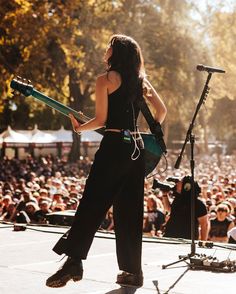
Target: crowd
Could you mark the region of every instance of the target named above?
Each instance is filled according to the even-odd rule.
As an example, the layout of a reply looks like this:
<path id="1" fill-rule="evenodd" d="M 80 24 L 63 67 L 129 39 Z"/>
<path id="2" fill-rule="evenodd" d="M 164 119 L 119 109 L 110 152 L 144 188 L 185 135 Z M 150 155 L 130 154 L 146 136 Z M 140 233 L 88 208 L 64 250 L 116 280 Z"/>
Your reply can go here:
<path id="1" fill-rule="evenodd" d="M 75 164 L 69 164 L 64 161 L 50 156 L 35 159 L 30 156 L 23 160 L 3 158 L 0 162 L 0 216 L 1 220 L 14 222 L 27 223 L 36 223 L 40 224 L 47 223 L 46 214 L 51 212 L 68 210 L 69 209 L 75 210 L 77 207 L 82 196 L 86 178 L 91 165 L 91 160 L 84 158 Z"/>
<path id="2" fill-rule="evenodd" d="M 74 164 L 68 163 L 60 159 L 49 155 L 36 159 L 29 156 L 24 160 L 4 158 L 0 160 L 0 220 L 9 222 L 43 224 L 48 223 L 47 214 L 54 211 L 76 210 L 82 197 L 87 174 L 89 172 L 92 162 L 89 158 L 83 158 Z M 206 207 L 208 215 L 209 227 L 208 240 L 220 242 L 227 242 L 230 240 L 236 240 L 236 233 L 235 229 L 236 219 L 236 176 L 235 172 L 236 162 L 236 156 L 220 156 L 213 155 L 204 157 L 196 157 L 195 179 L 198 183 L 201 189 L 200 198 Z M 165 208 L 163 198 L 163 191 L 159 189 L 153 189 L 153 178 L 145 180 L 144 218 L 143 221 L 143 231 L 145 235 L 162 237 L 165 230 L 165 226 L 169 216 Z M 169 177 L 176 177 L 180 179 L 189 173 L 189 163 L 187 159 L 181 163 L 181 168 L 177 170 L 173 169 L 174 163 L 176 156 L 173 154 L 168 154 L 168 166 L 166 169 L 164 159 L 158 166 L 158 172 L 154 177 L 160 181 L 164 181 Z M 112 231 L 114 227 L 111 207 L 101 225 L 100 229 Z M 173 196 L 170 190 L 169 194 L 170 200 Z"/>

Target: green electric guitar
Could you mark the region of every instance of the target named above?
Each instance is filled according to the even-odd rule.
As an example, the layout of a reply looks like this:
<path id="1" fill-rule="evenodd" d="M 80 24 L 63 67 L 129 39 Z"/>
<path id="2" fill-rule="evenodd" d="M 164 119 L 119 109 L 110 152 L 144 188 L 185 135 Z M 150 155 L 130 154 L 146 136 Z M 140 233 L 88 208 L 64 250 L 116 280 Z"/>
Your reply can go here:
<path id="1" fill-rule="evenodd" d="M 37 99 L 43 102 L 52 108 L 67 116 L 71 113 L 75 116 L 80 123 L 84 123 L 91 119 L 90 118 L 75 110 L 51 98 L 36 90 L 30 82 L 25 79 L 18 77 L 11 81 L 10 85 L 12 89 L 17 91 L 26 96 L 32 96 Z M 145 154 L 145 174 L 146 176 L 152 172 L 155 168 L 159 162 L 163 154 L 163 152 L 156 138 L 153 134 L 141 133 L 144 142 Z M 97 129 L 96 132 L 103 135 L 104 133 L 104 129 Z"/>

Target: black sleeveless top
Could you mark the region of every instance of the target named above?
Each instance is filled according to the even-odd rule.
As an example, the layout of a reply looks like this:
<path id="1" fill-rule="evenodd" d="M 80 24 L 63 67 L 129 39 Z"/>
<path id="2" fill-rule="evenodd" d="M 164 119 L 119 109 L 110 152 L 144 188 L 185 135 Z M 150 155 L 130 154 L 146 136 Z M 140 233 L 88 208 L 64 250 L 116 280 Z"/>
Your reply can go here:
<path id="1" fill-rule="evenodd" d="M 231 222 L 232 222 L 227 216 L 226 219 L 224 221 L 220 221 L 216 218 L 215 218 L 210 221 L 211 225 L 210 231 L 209 234 L 210 237 L 226 237 L 227 235 L 228 228 Z"/>
<path id="2" fill-rule="evenodd" d="M 108 96 L 108 112 L 106 124 L 106 128 L 117 129 L 128 129 L 132 131 L 134 131 L 136 127 L 137 123 L 137 119 L 139 112 L 139 107 L 138 107 L 136 102 L 135 101 L 132 103 L 128 101 L 123 85 L 121 83 L 120 87 L 110 94 Z M 132 106 L 133 103 L 133 108 Z"/>

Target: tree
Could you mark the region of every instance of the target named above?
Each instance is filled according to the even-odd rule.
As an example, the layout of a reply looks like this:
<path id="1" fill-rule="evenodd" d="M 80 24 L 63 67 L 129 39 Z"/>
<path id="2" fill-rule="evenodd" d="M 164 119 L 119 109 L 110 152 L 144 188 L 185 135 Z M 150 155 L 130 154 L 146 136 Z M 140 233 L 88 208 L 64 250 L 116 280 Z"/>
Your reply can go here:
<path id="1" fill-rule="evenodd" d="M 211 128 L 214 136 L 217 140 L 228 141 L 233 140 L 231 139 L 235 138 L 236 133 L 235 129 L 236 121 L 235 112 L 236 106 L 236 102 L 235 98 L 234 100 L 228 99 L 230 98 L 226 96 L 222 98 L 215 100 L 213 106 L 212 112 L 209 121 L 212 127 Z"/>
<path id="2" fill-rule="evenodd" d="M 116 0 L 112 1 L 100 0 L 67 0 L 44 1 L 14 0 L 2 0 L 0 15 L 2 19 L 0 26 L 1 37 L 0 42 L 0 94 L 5 99 L 9 99 L 10 95 L 9 83 L 14 75 L 21 75 L 32 80 L 35 87 L 50 96 L 78 110 L 84 111 L 87 115 L 93 115 L 94 82 L 97 74 L 104 70 L 104 65 L 101 59 L 104 53 L 109 36 L 115 33 L 123 33 L 133 36 L 142 47 L 146 63 L 147 74 L 152 83 L 164 99 L 168 109 L 168 115 L 165 125 L 165 136 L 171 135 L 170 139 L 176 137 L 183 138 L 184 132 L 191 118 L 197 102 L 194 98 L 200 95 L 203 84 L 203 74 L 195 72 L 196 64 L 210 61 L 208 54 L 210 50 L 208 41 L 204 46 L 202 41 L 210 38 L 217 29 L 217 21 L 213 22 L 210 32 L 204 31 L 197 20 L 192 17 L 193 13 L 197 8 L 188 0 L 148 0 Z M 18 108 L 12 115 L 13 127 L 32 127 L 36 122 L 40 128 L 58 128 L 62 123 L 66 128 L 71 127 L 68 119 L 30 98 L 24 99 L 15 96 L 14 100 Z M 200 127 L 204 128 L 207 138 L 207 116 L 201 114 L 198 121 L 199 127 L 195 130 L 200 133 Z M 78 157 L 79 136 L 75 136 L 71 161 Z M 226 51 L 219 51 L 219 54 L 231 52 L 228 46 Z M 213 10 L 211 17 L 218 18 Z M 23 115 L 29 118 L 27 121 L 22 119 Z"/>
<path id="3" fill-rule="evenodd" d="M 210 86 L 211 88 L 208 104 L 208 112 L 206 113 L 205 124 L 209 130 L 209 134 L 213 134 L 217 139 L 229 141 L 235 135 L 233 131 L 235 120 L 232 111 L 232 107 L 234 106 L 236 86 L 235 82 L 236 76 L 236 57 L 233 51 L 236 35 L 236 31 L 235 27 L 236 23 L 235 19 L 236 15 L 236 3 L 231 2 L 231 6 L 226 6 L 226 2 L 222 1 L 211 8 L 211 12 L 206 14 L 205 16 L 208 20 L 207 28 L 204 33 L 205 37 L 208 41 L 208 50 L 211 57 L 211 65 L 222 68 L 226 70 L 226 74 L 214 74 L 212 78 Z"/>
<path id="4" fill-rule="evenodd" d="M 4 84 L 4 96 L 8 97 L 9 93 L 9 83 L 13 75 L 21 75 L 32 80 L 36 88 L 78 110 L 84 111 L 86 101 L 90 98 L 93 93 L 93 85 L 95 77 L 102 64 L 98 60 L 103 43 L 100 33 L 100 18 L 98 2 L 101 2 L 101 10 L 104 6 L 103 1 L 33 1 L 35 2 L 15 0 L 16 1 L 4 1 L 1 13 L 3 20 L 0 29 L 3 33 L 3 37 L 0 44 L 1 48 L 1 59 L 4 60 L 0 69 L 3 78 L 0 79 L 0 84 Z M 50 128 L 54 125 L 58 128 L 58 123 L 61 123 L 64 118 L 57 119 L 58 115 L 51 112 L 45 111 L 45 107 L 31 100 L 30 109 L 31 117 L 28 124 L 34 124 L 39 116 L 34 113 L 49 114 L 50 118 L 55 117 L 54 120 L 49 119 L 45 119 L 39 121 L 38 125 Z M 78 137 L 75 137 L 75 143 L 78 147 Z M 77 155 L 75 154 L 71 156 L 74 160 Z M 73 148 L 73 150 L 79 150 L 79 148 Z M 20 126 L 16 123 L 14 127 Z M 100 39 L 100 46 L 97 40 Z M 56 126 L 53 121 L 57 121 Z"/>

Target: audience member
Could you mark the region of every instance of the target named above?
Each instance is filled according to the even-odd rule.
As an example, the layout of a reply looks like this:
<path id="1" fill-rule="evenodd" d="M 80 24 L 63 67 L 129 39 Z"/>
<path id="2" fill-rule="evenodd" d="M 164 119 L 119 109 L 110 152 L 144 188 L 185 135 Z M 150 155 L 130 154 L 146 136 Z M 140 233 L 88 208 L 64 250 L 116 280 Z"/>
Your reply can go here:
<path id="1" fill-rule="evenodd" d="M 234 222 L 228 216 L 230 211 L 228 206 L 225 204 L 219 204 L 216 208 L 216 217 L 210 220 L 210 223 L 209 240 L 215 242 L 228 242 L 228 231 L 230 231 L 234 226 Z"/>
<path id="2" fill-rule="evenodd" d="M 30 156 L 22 160 L 14 158 L 10 159 L 6 157 L 0 160 L 0 220 L 13 222 L 20 221 L 28 223 L 34 223 L 43 224 L 47 223 L 46 214 L 57 211 L 63 211 L 67 209 L 76 210 L 82 196 L 87 174 L 88 174 L 92 161 L 87 157 L 81 159 L 75 163 L 68 163 L 58 158 L 49 155 L 44 157 L 42 156 L 37 159 Z M 212 225 L 209 239 L 224 242 L 231 242 L 235 235 L 231 234 L 234 230 L 234 221 L 236 224 L 236 155 L 220 156 L 220 162 L 215 154 L 211 156 L 196 155 L 195 180 L 197 180 L 201 188 L 201 192 L 198 196 L 206 206 L 208 217 Z M 144 233 L 153 236 L 160 236 L 164 233 L 163 228 L 163 219 L 168 220 L 164 206 L 166 197 L 162 197 L 162 193 L 152 189 L 152 179 L 145 180 L 144 223 Z M 155 176 L 158 180 L 162 181 L 169 177 L 178 177 L 180 179 L 189 174 L 189 161 L 183 157 L 179 171 L 172 168 L 176 160 L 176 154 L 169 152 L 168 157 L 169 166 L 165 172 L 165 161 L 161 161 L 158 166 L 160 173 Z M 113 223 L 112 212 L 110 209 L 100 227 L 107 230 L 113 230 Z M 225 211 L 220 211 L 223 204 Z M 222 236 L 216 237 L 218 231 Z M 183 230 L 181 223 L 178 229 Z"/>

